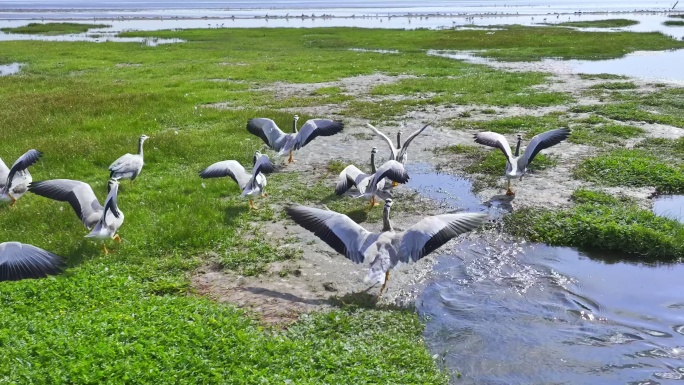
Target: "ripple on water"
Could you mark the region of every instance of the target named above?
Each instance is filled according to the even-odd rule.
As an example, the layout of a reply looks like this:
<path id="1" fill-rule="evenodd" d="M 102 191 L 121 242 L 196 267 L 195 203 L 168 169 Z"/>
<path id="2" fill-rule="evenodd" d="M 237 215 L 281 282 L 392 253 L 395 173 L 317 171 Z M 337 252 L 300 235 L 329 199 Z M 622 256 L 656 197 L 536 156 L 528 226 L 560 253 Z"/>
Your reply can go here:
<path id="1" fill-rule="evenodd" d="M 557 383 L 596 384 L 655 383 L 678 376 L 684 364 L 684 328 L 681 308 L 673 305 L 682 303 L 681 296 L 684 291 L 684 265 L 650 265 L 629 263 L 615 258 L 579 252 L 571 248 L 552 247 L 539 244 L 518 244 L 501 241 L 480 241 L 459 243 L 452 255 L 442 256 L 435 267 L 435 275 L 417 302 L 418 311 L 427 316 L 425 339 L 433 352 L 443 356 L 444 362 L 455 373 L 460 372 L 459 384 Z"/>
<path id="2" fill-rule="evenodd" d="M 6 76 L 18 73 L 20 71 L 22 64 L 20 63 L 11 63 L 7 64 L 0 64 L 0 76 Z"/>

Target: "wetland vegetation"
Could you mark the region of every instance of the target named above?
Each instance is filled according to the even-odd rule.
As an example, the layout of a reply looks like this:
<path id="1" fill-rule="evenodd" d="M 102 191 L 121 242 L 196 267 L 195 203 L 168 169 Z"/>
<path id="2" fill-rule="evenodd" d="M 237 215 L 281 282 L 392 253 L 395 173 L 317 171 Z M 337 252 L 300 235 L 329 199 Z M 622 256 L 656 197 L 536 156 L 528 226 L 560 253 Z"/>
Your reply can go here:
<path id="1" fill-rule="evenodd" d="M 233 158 L 247 165 L 262 142 L 244 129 L 248 118 L 265 115 L 287 128 L 296 109 L 302 121 L 319 115 L 313 106 L 337 110 L 342 118 L 396 123 L 412 110 L 470 104 L 479 111 L 505 107 L 528 108 L 571 105 L 576 99 L 571 93 L 542 89 L 553 79 L 540 72 L 511 73 L 426 54 L 426 50 L 479 50 L 478 55 L 498 60 L 535 61 L 548 57 L 591 59 L 616 58 L 633 51 L 683 48 L 684 44 L 658 33 L 580 32 L 568 28 L 511 26 L 501 30 L 411 31 L 340 28 L 302 29 L 219 29 L 176 31 L 128 32 L 121 35 L 183 39 L 187 42 L 150 47 L 137 43 L 0 41 L 0 63 L 25 62 L 19 74 L 0 78 L 0 156 L 12 160 L 29 148 L 40 149 L 45 155 L 31 170 L 34 180 L 66 178 L 91 182 L 98 197 L 105 196 L 107 166 L 122 153 L 134 151 L 139 134 L 148 134 L 145 169 L 134 183 L 123 182 L 118 202 L 127 219 L 120 231 L 124 241 L 109 255 L 101 255 L 99 245 L 82 238 L 87 233 L 69 207 L 28 193 L 14 208 L 0 207 L 1 239 L 30 243 L 69 258 L 69 269 L 57 278 L 0 283 L 0 302 L 5 310 L 0 320 L 0 374 L 11 383 L 99 383 L 119 379 L 120 383 L 172 382 L 192 378 L 199 382 L 397 383 L 444 384 L 448 380 L 421 342 L 422 325 L 415 312 L 343 305 L 336 310 L 308 315 L 285 329 L 262 327 L 257 315 L 196 295 L 190 283 L 193 272 L 210 262 L 242 275 L 267 274 L 268 263 L 298 259 L 298 252 L 285 243 L 269 242 L 258 229 L 283 217 L 274 207 L 290 201 L 321 203 L 365 221 L 378 221 L 380 212 L 359 213 L 358 206 L 331 195 L 333 173 L 340 168 L 330 162 L 314 180 L 298 173 L 275 174 L 259 211 L 249 211 L 232 181 L 200 181 L 196 172 L 215 161 Z M 535 225 L 514 233 L 549 243 L 592 247 L 598 245 L 654 257 L 682 257 L 680 225 L 634 208 L 631 202 L 584 190 L 575 193 L 576 205 L 564 211 L 521 210 L 508 219 L 517 224 L 534 217 Z M 443 127 L 531 135 L 557 125 L 576 126 L 575 143 L 617 146 L 644 133 L 630 122 L 654 122 L 682 127 L 681 89 L 670 88 L 647 94 L 631 94 L 631 81 L 598 88 L 612 92 L 608 104 L 578 105 L 568 111 L 585 117 L 558 113 L 477 119 L 443 119 Z M 611 148 L 582 162 L 575 172 L 579 179 L 612 185 L 651 186 L 668 191 L 684 190 L 680 167 L 646 151 L 654 140 L 634 149 Z M 284 96 L 273 89 L 278 84 L 312 84 L 377 73 L 403 79 L 387 84 L 369 84 L 367 93 L 330 84 Z M 499 153 L 468 145 L 454 145 L 446 152 L 472 160 L 465 173 L 500 175 L 505 161 Z M 533 165 L 539 171 L 557 166 L 556 156 L 540 154 Z M 398 54 L 354 51 L 350 48 L 399 50 Z M 680 141 L 665 142 L 678 152 Z"/>
<path id="2" fill-rule="evenodd" d="M 73 23 L 29 23 L 28 25 L 19 27 L 9 28 L 2 28 L 0 30 L 7 33 L 26 34 L 38 34 L 50 36 L 58 35 L 71 34 L 86 32 L 90 29 L 99 28 L 105 28 L 111 26 L 106 24 L 95 24 Z"/>

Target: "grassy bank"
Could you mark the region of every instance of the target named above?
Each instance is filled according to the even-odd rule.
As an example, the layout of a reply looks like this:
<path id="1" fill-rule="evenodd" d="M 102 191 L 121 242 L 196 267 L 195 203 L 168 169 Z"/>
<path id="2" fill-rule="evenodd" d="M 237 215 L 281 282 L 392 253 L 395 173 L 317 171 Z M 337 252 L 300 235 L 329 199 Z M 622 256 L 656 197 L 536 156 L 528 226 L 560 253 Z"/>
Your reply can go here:
<path id="1" fill-rule="evenodd" d="M 639 24 L 639 22 L 635 20 L 625 19 L 607 19 L 603 20 L 581 21 L 568 22 L 564 22 L 556 25 L 565 26 L 583 28 L 616 28 L 630 26 Z"/>
<path id="2" fill-rule="evenodd" d="M 573 200 L 577 203 L 572 208 L 555 211 L 540 209 L 525 209 L 517 211 L 506 218 L 507 227 L 511 233 L 536 241 L 554 245 L 572 246 L 590 249 L 620 251 L 637 258 L 664 261 L 681 260 L 684 256 L 684 225 L 674 220 L 659 217 L 649 211 L 640 208 L 628 200 L 620 199 L 604 193 L 583 189 L 573 192 Z"/>
<path id="3" fill-rule="evenodd" d="M 31 170 L 34 180 L 66 178 L 90 182 L 101 200 L 105 195 L 107 166 L 120 155 L 134 151 L 139 134 L 147 134 L 144 171 L 134 183 L 123 182 L 118 202 L 127 219 L 120 231 L 124 243 L 112 246 L 114 253 L 102 256 L 99 245 L 82 238 L 87 233 L 68 205 L 27 194 L 15 208 L 0 207 L 1 239 L 31 243 L 69 258 L 68 272 L 47 280 L 0 283 L 0 298 L 4 310 L 0 320 L 0 357 L 0 377 L 14 383 L 99 383 L 119 378 L 121 383 L 197 382 L 278 383 L 289 379 L 299 383 L 446 383 L 445 378 L 420 342 L 421 326 L 415 313 L 374 309 L 311 315 L 283 331 L 265 330 L 241 311 L 193 295 L 189 277 L 196 268 L 211 262 L 244 275 L 262 274 L 269 262 L 298 258 L 278 241 L 270 242 L 254 230 L 279 216 L 274 210 L 249 211 L 232 180 L 200 181 L 196 172 L 216 161 L 233 158 L 247 165 L 262 142 L 244 129 L 248 118 L 268 115 L 282 127 L 288 127 L 293 113 L 279 108 L 336 103 L 346 115 L 375 119 L 395 119 L 421 104 L 411 99 L 426 92 L 429 104 L 474 103 L 489 105 L 550 105 L 568 102 L 567 94 L 538 92 L 534 87 L 548 80 L 540 73 L 510 74 L 426 54 L 424 49 L 489 49 L 484 55 L 506 60 L 537 60 L 544 57 L 615 57 L 634 50 L 677 48 L 684 44 L 657 34 L 585 34 L 565 28 L 510 28 L 492 35 L 484 31 L 399 31 L 338 28 L 163 31 L 126 34 L 181 38 L 188 42 L 150 47 L 136 43 L 106 43 L 23 41 L 0 42 L 0 61 L 25 63 L 19 74 L 0 78 L 0 155 L 9 163 L 30 147 L 43 151 L 44 156 Z M 382 104 L 329 85 L 283 99 L 270 88 L 275 82 L 312 83 L 377 73 L 413 76 L 397 85 L 372 85 L 371 97 L 388 98 Z M 270 202 L 320 199 L 318 185 L 295 196 L 301 178 L 283 173 L 269 180 Z M 503 170 L 503 158 L 498 153 L 482 151 L 482 172 Z M 349 51 L 357 47 L 398 49 L 397 55 Z M 352 206 L 332 196 L 330 208 L 352 210 Z M 544 166 L 544 156 L 535 159 L 535 166 Z M 227 109 L 207 108 L 220 102 Z M 398 94 L 410 96 L 403 100 L 392 100 Z M 301 121 L 314 116 L 300 112 Z M 376 211 L 366 220 L 378 220 Z"/>
<path id="4" fill-rule="evenodd" d="M 24 34 L 40 34 L 50 36 L 67 34 L 82 33 L 94 28 L 103 28 L 110 27 L 110 25 L 104 24 L 94 24 L 72 23 L 29 23 L 28 25 L 19 27 L 9 28 L 1 28 L 0 30 L 7 33 Z"/>

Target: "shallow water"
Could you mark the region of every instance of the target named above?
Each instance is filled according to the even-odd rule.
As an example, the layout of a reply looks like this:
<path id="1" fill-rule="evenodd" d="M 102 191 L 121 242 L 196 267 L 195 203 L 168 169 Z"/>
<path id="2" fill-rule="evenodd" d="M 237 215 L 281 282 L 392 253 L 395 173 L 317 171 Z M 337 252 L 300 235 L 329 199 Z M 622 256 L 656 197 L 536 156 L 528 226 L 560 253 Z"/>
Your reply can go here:
<path id="1" fill-rule="evenodd" d="M 438 202 L 446 208 L 446 212 L 466 211 L 479 212 L 488 212 L 492 218 L 496 218 L 511 210 L 510 202 L 510 198 L 504 195 L 496 196 L 491 199 L 487 202 L 481 202 L 479 198 L 474 195 L 472 182 L 468 179 L 444 173 L 437 172 L 434 167 L 428 164 L 414 164 L 408 163 L 406 167 L 409 174 L 410 178 L 406 186 L 411 189 L 418 191 L 420 194 Z"/>
<path id="2" fill-rule="evenodd" d="M 459 371 L 463 377 L 453 382 L 460 384 L 558 383 L 569 384 L 610 384 L 663 383 L 664 379 L 684 379 L 684 279 L 684 265 L 666 265 L 652 266 L 623 262 L 618 259 L 583 253 L 571 248 L 551 247 L 539 244 L 519 245 L 500 241 L 491 243 L 465 243 L 458 246 L 451 255 L 440 257 L 435 269 L 435 275 L 417 301 L 419 313 L 427 317 L 425 339 L 432 351 L 442 357 L 444 364 L 455 373 Z"/>
<path id="3" fill-rule="evenodd" d="M 431 350 L 451 372 L 454 384 L 657 384 L 684 377 L 684 264 L 641 264 L 627 262 L 619 255 L 580 252 L 575 249 L 509 241 L 500 239 L 482 239 L 459 244 L 446 255 L 439 256 L 432 277 L 416 301 L 418 311 L 426 320 L 425 340 Z M 488 211 L 496 216 L 511 209 L 509 200 L 506 206 L 484 206 L 473 193 L 471 181 L 455 176 L 438 173 L 428 165 L 408 163 L 410 178 L 408 187 L 447 206 L 447 211 Z"/>
<path id="4" fill-rule="evenodd" d="M 680 195 L 660 195 L 653 199 L 653 209 L 654 214 L 679 221 L 684 223 L 684 196 Z"/>
<path id="5" fill-rule="evenodd" d="M 8 64 L 0 64 L 0 76 L 5 76 L 14 74 L 19 72 L 21 68 L 21 64 L 19 63 L 10 63 Z"/>
<path id="6" fill-rule="evenodd" d="M 457 60 L 463 60 L 471 63 L 491 65 L 503 69 L 523 66 L 527 70 L 536 70 L 560 74 L 568 73 L 599 74 L 606 73 L 631 77 L 652 81 L 658 81 L 684 83 L 684 74 L 675 63 L 684 63 L 684 50 L 673 50 L 669 51 L 639 51 L 628 54 L 621 58 L 606 60 L 567 60 L 545 59 L 538 62 L 524 63 L 507 62 L 502 63 L 476 56 L 471 52 L 428 51 L 429 54 L 451 58 Z"/>

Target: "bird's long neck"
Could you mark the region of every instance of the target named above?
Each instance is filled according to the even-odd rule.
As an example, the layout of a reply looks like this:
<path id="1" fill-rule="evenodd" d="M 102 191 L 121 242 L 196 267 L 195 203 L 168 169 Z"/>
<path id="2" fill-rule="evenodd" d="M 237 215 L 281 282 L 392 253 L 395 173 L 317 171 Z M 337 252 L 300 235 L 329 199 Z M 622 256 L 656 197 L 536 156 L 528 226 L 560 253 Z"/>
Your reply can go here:
<path id="1" fill-rule="evenodd" d="M 140 138 L 142 139 L 139 139 L 138 151 L 138 155 L 143 156 L 143 147 L 144 139 Z"/>
<path id="2" fill-rule="evenodd" d="M 298 133 L 297 126 L 297 119 L 293 119 L 293 133 Z"/>
<path id="3" fill-rule="evenodd" d="M 401 132 L 398 132 L 397 135 L 397 147 L 396 147 L 397 149 L 401 149 Z"/>
<path id="4" fill-rule="evenodd" d="M 372 152 L 371 155 L 371 162 L 370 160 L 371 166 L 371 173 L 374 174 L 376 173 L 375 155 L 376 154 Z"/>
<path id="5" fill-rule="evenodd" d="M 392 227 L 391 222 L 389 217 L 390 213 L 390 207 L 386 206 L 385 206 L 383 210 L 383 227 L 382 231 L 384 232 L 388 231 L 392 231 Z"/>
<path id="6" fill-rule="evenodd" d="M 521 136 L 518 136 L 518 138 L 515 153 L 515 157 L 517 157 L 519 156 L 519 152 L 521 144 Z"/>

